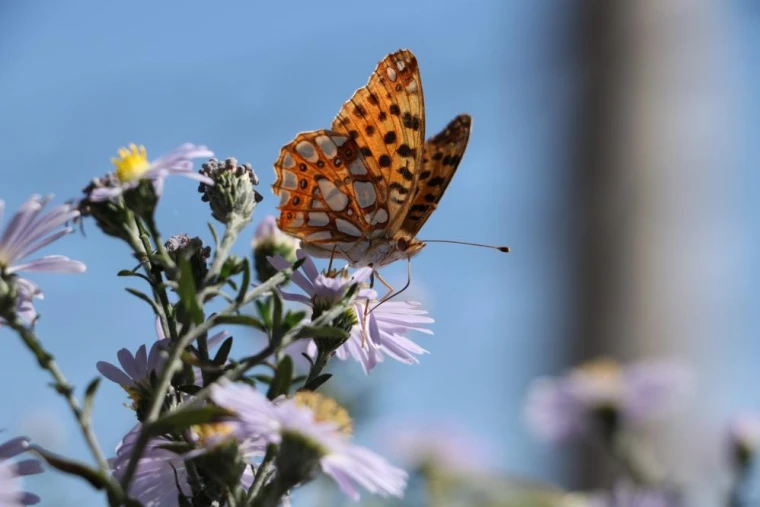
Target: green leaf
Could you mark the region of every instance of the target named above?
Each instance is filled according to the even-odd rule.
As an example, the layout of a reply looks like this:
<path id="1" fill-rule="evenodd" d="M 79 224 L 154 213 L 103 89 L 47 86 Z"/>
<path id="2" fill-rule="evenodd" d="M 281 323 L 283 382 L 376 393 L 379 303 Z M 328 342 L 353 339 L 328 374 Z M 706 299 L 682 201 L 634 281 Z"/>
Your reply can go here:
<path id="1" fill-rule="evenodd" d="M 160 315 L 161 313 L 158 304 L 146 294 L 136 289 L 131 288 L 127 287 L 125 289 L 127 292 L 149 304 L 153 310 L 156 315 Z"/>
<path id="2" fill-rule="evenodd" d="M 229 415 L 229 412 L 222 408 L 211 405 L 201 407 L 190 407 L 179 409 L 169 413 L 153 423 L 146 427 L 152 437 L 173 432 L 181 432 L 194 425 L 215 422 L 220 418 Z"/>
<path id="3" fill-rule="evenodd" d="M 124 269 L 122 270 L 118 271 L 117 276 L 122 277 L 137 277 L 142 279 L 148 282 L 149 283 L 151 283 L 150 279 L 146 276 L 141 273 L 138 273 L 132 270 L 128 270 Z"/>
<path id="4" fill-rule="evenodd" d="M 272 383 L 273 377 L 268 375 L 258 374 L 253 376 L 254 379 L 261 382 L 266 384 L 269 385 Z"/>
<path id="5" fill-rule="evenodd" d="M 180 257 L 179 262 L 179 266 L 180 270 L 178 284 L 178 293 L 181 303 L 194 324 L 200 324 L 203 320 L 203 310 L 198 301 L 196 288 L 192 268 L 190 263 L 185 257 Z"/>
<path id="6" fill-rule="evenodd" d="M 215 318 L 217 324 L 227 324 L 242 325 L 255 328 L 264 332 L 268 330 L 260 321 L 253 317 L 246 315 L 220 315 Z"/>
<path id="7" fill-rule="evenodd" d="M 267 394 L 268 399 L 273 399 L 282 394 L 288 394 L 292 380 L 294 367 L 293 362 L 290 356 L 285 356 L 280 362 L 278 366 Z"/>
<path id="8" fill-rule="evenodd" d="M 98 490 L 104 489 L 108 483 L 108 478 L 103 476 L 98 470 L 91 468 L 84 464 L 67 459 L 50 452 L 38 446 L 32 446 L 32 450 L 46 461 L 52 467 L 64 473 L 80 477 L 87 481 L 91 486 Z"/>
<path id="9" fill-rule="evenodd" d="M 336 327 L 324 327 L 318 328 L 310 326 L 305 326 L 297 333 L 297 338 L 326 338 L 340 340 L 344 340 L 348 338 L 348 333 L 343 329 Z"/>
<path id="10" fill-rule="evenodd" d="M 325 373 L 320 375 L 316 377 L 308 384 L 304 385 L 304 389 L 315 391 L 323 384 L 333 376 L 329 373 Z"/>
<path id="11" fill-rule="evenodd" d="M 280 343 L 283 333 L 282 329 L 283 317 L 283 303 L 280 295 L 276 292 L 274 292 L 272 297 L 273 303 L 272 336 L 276 343 Z"/>
<path id="12" fill-rule="evenodd" d="M 86 420 L 88 419 L 91 413 L 95 395 L 101 379 L 102 378 L 98 377 L 92 380 L 88 385 L 85 392 L 85 396 L 83 402 L 83 414 Z"/>
<path id="13" fill-rule="evenodd" d="M 243 279 L 236 300 L 238 304 L 242 303 L 244 299 L 250 284 L 251 276 L 250 264 L 247 258 L 245 258 L 242 263 Z"/>
<path id="14" fill-rule="evenodd" d="M 218 248 L 219 241 L 218 240 L 218 235 L 213 224 L 211 222 L 207 222 L 208 227 L 210 231 L 213 241 L 215 249 Z"/>
<path id="15" fill-rule="evenodd" d="M 230 336 L 223 342 L 212 361 L 214 365 L 220 366 L 224 365 L 228 358 L 233 342 L 233 337 Z"/>

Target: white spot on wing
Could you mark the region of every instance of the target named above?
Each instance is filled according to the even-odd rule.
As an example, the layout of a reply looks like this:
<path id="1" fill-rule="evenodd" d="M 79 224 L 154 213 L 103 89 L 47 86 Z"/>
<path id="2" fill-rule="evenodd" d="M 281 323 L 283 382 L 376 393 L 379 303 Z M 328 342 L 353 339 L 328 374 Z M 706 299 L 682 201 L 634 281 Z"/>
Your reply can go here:
<path id="1" fill-rule="evenodd" d="M 405 68 L 405 64 L 403 60 L 397 60 L 396 63 L 396 65 L 399 71 L 403 71 Z"/>
<path id="2" fill-rule="evenodd" d="M 361 231 L 354 225 L 350 222 L 343 219 L 338 218 L 334 221 L 336 222 L 336 226 L 339 231 L 349 235 L 358 237 L 362 235 Z"/>
<path id="3" fill-rule="evenodd" d="M 294 220 L 289 224 L 289 227 L 299 227 L 303 226 L 304 222 L 304 218 L 303 213 L 296 213 L 295 216 Z"/>
<path id="4" fill-rule="evenodd" d="M 295 162 L 290 153 L 286 153 L 284 157 L 283 156 L 282 164 L 281 164 L 284 169 L 289 169 L 294 167 L 295 166 Z"/>
<path id="5" fill-rule="evenodd" d="M 412 93 L 416 92 L 418 89 L 417 81 L 416 80 L 412 80 L 405 87 L 407 92 Z"/>
<path id="6" fill-rule="evenodd" d="M 388 218 L 388 214 L 384 208 L 379 208 L 373 214 L 369 214 L 365 215 L 365 220 L 372 225 L 380 224 L 386 222 Z"/>
<path id="7" fill-rule="evenodd" d="M 348 137 L 336 135 L 332 137 L 332 140 L 337 147 L 340 147 L 348 141 Z"/>
<path id="8" fill-rule="evenodd" d="M 348 166 L 349 172 L 354 175 L 363 175 L 367 174 L 366 168 L 363 162 L 363 158 L 357 158 Z"/>
<path id="9" fill-rule="evenodd" d="M 305 237 L 305 239 L 309 241 L 321 241 L 328 240 L 332 238 L 331 231 L 321 231 L 315 232 Z"/>
<path id="10" fill-rule="evenodd" d="M 376 195 L 374 185 L 370 182 L 360 182 L 358 181 L 354 183 L 354 189 L 358 203 L 361 208 L 366 208 L 372 206 L 376 201 Z"/>
<path id="11" fill-rule="evenodd" d="M 291 171 L 284 170 L 282 173 L 283 175 L 283 182 L 282 187 L 289 189 L 297 189 L 297 177 L 295 173 Z"/>
<path id="12" fill-rule="evenodd" d="M 308 225 L 311 226 L 318 226 L 316 227 L 327 225 L 329 222 L 329 216 L 324 212 L 308 212 Z"/>
<path id="13" fill-rule="evenodd" d="M 337 153 L 337 147 L 335 143 L 328 136 L 324 135 L 320 135 L 315 138 L 316 143 L 324 154 L 329 158 L 333 158 Z"/>
<path id="14" fill-rule="evenodd" d="M 313 163 L 317 162 L 319 158 L 314 147 L 310 142 L 306 141 L 300 141 L 296 146 L 296 150 L 298 154 L 308 161 Z"/>
<path id="15" fill-rule="evenodd" d="M 319 200 L 315 199 L 313 199 L 310 206 L 311 209 L 324 209 L 325 207 L 324 203 Z"/>
<path id="16" fill-rule="evenodd" d="M 387 67 L 387 73 L 388 77 L 391 81 L 395 81 L 397 77 L 396 71 L 391 67 Z"/>
<path id="17" fill-rule="evenodd" d="M 284 205 L 289 201 L 290 197 L 290 192 L 289 192 L 285 190 L 280 190 L 279 194 L 280 196 L 280 201 L 279 206 L 283 206 Z"/>
<path id="18" fill-rule="evenodd" d="M 326 179 L 322 179 L 317 182 L 325 201 L 330 208 L 335 211 L 342 211 L 347 205 L 349 201 L 348 196 L 340 192 L 336 186 L 333 183 Z"/>

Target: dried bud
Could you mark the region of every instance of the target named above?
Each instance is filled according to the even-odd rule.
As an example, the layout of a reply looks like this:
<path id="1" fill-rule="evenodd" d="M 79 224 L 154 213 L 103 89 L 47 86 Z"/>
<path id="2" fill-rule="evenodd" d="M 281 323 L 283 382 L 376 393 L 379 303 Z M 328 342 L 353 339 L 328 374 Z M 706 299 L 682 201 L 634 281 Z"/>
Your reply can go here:
<path id="1" fill-rule="evenodd" d="M 196 287 L 201 286 L 202 282 L 205 278 L 208 271 L 207 262 L 211 254 L 211 250 L 209 246 L 204 246 L 202 241 L 199 237 L 190 238 L 187 234 L 184 233 L 171 236 L 165 244 L 165 248 L 176 264 L 183 257 L 190 262 Z"/>

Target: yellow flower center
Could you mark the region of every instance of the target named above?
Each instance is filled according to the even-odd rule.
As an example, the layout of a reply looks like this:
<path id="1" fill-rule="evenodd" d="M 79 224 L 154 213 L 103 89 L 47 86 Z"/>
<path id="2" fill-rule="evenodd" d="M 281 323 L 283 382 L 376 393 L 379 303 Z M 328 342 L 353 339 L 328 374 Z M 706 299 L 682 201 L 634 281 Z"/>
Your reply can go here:
<path id="1" fill-rule="evenodd" d="M 298 391 L 294 396 L 294 401 L 299 405 L 311 409 L 317 422 L 332 422 L 337 424 L 339 430 L 346 435 L 351 435 L 353 430 L 352 421 L 348 412 L 333 399 L 311 391 Z"/>
<path id="2" fill-rule="evenodd" d="M 206 423 L 208 424 L 195 425 L 191 427 L 191 430 L 197 438 L 199 443 L 203 445 L 218 443 L 226 437 L 232 435 L 232 428 L 230 424 L 226 423 Z"/>
<path id="3" fill-rule="evenodd" d="M 121 147 L 118 151 L 118 158 L 112 158 L 112 162 L 115 167 L 115 172 L 117 177 L 122 183 L 137 180 L 149 169 L 150 164 L 147 158 L 146 150 L 144 146 L 138 146 L 134 144 L 130 144 L 129 149 Z"/>
<path id="4" fill-rule="evenodd" d="M 619 380 L 621 373 L 621 368 L 618 362 L 608 358 L 600 358 L 581 364 L 577 369 L 580 373 L 599 380 L 612 382 L 616 382 Z"/>

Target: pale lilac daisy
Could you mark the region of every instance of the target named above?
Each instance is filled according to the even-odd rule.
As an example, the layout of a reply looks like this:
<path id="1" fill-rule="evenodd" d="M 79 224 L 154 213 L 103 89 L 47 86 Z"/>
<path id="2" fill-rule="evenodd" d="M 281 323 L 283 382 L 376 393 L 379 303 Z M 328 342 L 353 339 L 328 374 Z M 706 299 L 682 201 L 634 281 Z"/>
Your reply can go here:
<path id="1" fill-rule="evenodd" d="M 20 301 L 16 304 L 21 307 L 21 316 L 25 318 L 32 316 L 31 299 L 44 297 L 41 289 L 33 282 L 17 275 L 22 272 L 82 273 L 87 267 L 82 263 L 60 255 L 49 255 L 33 260 L 24 260 L 28 256 L 64 236 L 72 232 L 72 228 L 64 225 L 79 216 L 80 212 L 73 208 L 71 204 L 60 204 L 46 213 L 41 212 L 52 196 L 44 197 L 33 195 L 22 205 L 6 226 L 0 239 L 0 276 L 12 276 L 11 281 L 18 289 Z M 5 209 L 5 202 L 0 199 L 0 220 L 2 220 Z"/>
<path id="2" fill-rule="evenodd" d="M 13 458 L 26 451 L 29 446 L 29 440 L 25 437 L 17 437 L 0 445 L 0 507 L 18 507 L 37 504 L 40 500 L 39 496 L 20 490 L 20 477 L 44 472 L 39 461 L 32 459 L 17 461 L 9 461 Z"/>
<path id="3" fill-rule="evenodd" d="M 152 180 L 156 196 L 161 196 L 165 178 L 170 175 L 178 175 L 195 180 L 210 186 L 215 185 L 212 179 L 193 171 L 193 159 L 200 158 L 210 158 L 214 154 L 207 147 L 186 143 L 153 161 L 148 161 L 146 149 L 142 146 L 131 145 L 127 148 L 118 149 L 118 157 L 112 159 L 118 184 L 114 186 L 99 187 L 92 189 L 88 197 L 88 201 L 97 202 L 109 200 L 117 197 L 126 191 L 135 188 L 141 180 Z"/>
<path id="4" fill-rule="evenodd" d="M 133 401 L 133 408 L 137 408 L 140 401 L 152 391 L 151 380 L 152 375 L 157 378 L 162 373 L 166 358 L 166 353 L 171 341 L 164 334 L 160 319 L 156 317 L 155 324 L 157 339 L 152 345 L 148 353 L 146 345 L 141 345 L 135 354 L 123 347 L 117 354 L 121 368 L 109 362 L 103 361 L 97 362 L 96 366 L 99 372 L 109 380 L 118 384 L 124 389 Z M 208 340 L 208 346 L 213 347 L 225 339 L 228 335 L 226 331 L 221 331 Z M 200 384 L 203 380 L 200 370 L 196 368 L 195 373 L 196 383 Z"/>
<path id="5" fill-rule="evenodd" d="M 689 372 L 680 364 L 663 360 L 650 360 L 623 366 L 614 361 L 603 359 L 589 362 L 558 378 L 540 378 L 535 380 L 528 393 L 525 410 L 526 418 L 532 430 L 541 438 L 551 441 L 562 441 L 585 435 L 590 431 L 599 430 L 600 419 L 607 413 L 616 424 L 627 426 L 635 426 L 661 415 L 673 408 L 689 389 L 692 381 Z"/>
<path id="6" fill-rule="evenodd" d="M 221 439 L 212 439 L 206 431 L 206 438 L 214 444 L 207 447 L 203 446 L 202 438 L 196 440 L 201 444 L 199 448 L 182 455 L 165 448 L 172 440 L 162 436 L 154 438 L 149 442 L 139 460 L 128 490 L 129 495 L 142 503 L 144 507 L 180 507 L 178 496 L 181 494 L 189 498 L 192 494 L 187 475 L 186 461 L 213 450 L 213 445 L 220 443 Z M 128 433 L 116 447 L 116 457 L 110 459 L 109 464 L 116 480 L 122 481 L 126 471 L 142 426 L 138 424 Z M 240 446 L 243 459 L 247 460 L 263 454 L 263 444 L 249 442 Z M 240 479 L 241 486 L 246 489 L 251 486 L 254 476 L 250 467 L 246 467 Z"/>
<path id="7" fill-rule="evenodd" d="M 611 492 L 599 493 L 591 495 L 585 505 L 587 507 L 680 507 L 684 505 L 680 497 L 676 493 L 659 489 L 645 488 L 637 487 L 627 482 L 621 482 L 616 485 Z"/>
<path id="8" fill-rule="evenodd" d="M 407 473 L 393 466 L 382 457 L 368 449 L 352 444 L 349 438 L 351 423 L 346 412 L 333 401 L 312 392 L 298 392 L 295 398 L 281 398 L 273 402 L 248 385 L 224 381 L 212 387 L 211 398 L 217 404 L 235 413 L 243 431 L 255 437 L 281 446 L 281 454 L 277 459 L 278 464 L 287 463 L 292 456 L 282 456 L 282 451 L 286 446 L 292 450 L 305 446 L 302 455 L 313 454 L 316 460 L 313 466 L 333 478 L 342 492 L 355 501 L 360 497 L 357 485 L 376 495 L 402 497 L 407 483 Z M 309 468 L 303 463 L 297 463 L 297 469 Z M 291 471 L 280 472 L 288 475 Z"/>
<path id="9" fill-rule="evenodd" d="M 405 364 L 415 364 L 419 362 L 417 356 L 428 352 L 405 336 L 412 330 L 433 335 L 432 331 L 423 326 L 434 322 L 421 307 L 421 303 L 410 301 L 386 301 L 378 306 L 377 293 L 370 289 L 362 289 L 352 307 L 356 317 L 356 324 L 351 328 L 348 340 L 336 350 L 336 356 L 342 360 L 353 358 L 360 363 L 365 373 L 369 373 L 386 355 Z M 301 271 L 295 272 L 291 280 L 304 291 L 307 296 L 282 292 L 284 299 L 299 302 L 314 307 L 325 294 L 339 294 L 341 285 L 347 282 L 339 278 L 328 278 L 318 272 L 313 260 L 300 249 L 296 255 L 304 260 Z M 292 265 L 283 257 L 271 257 L 270 261 L 274 267 L 280 270 Z M 361 268 L 354 273 L 353 282 L 366 280 L 371 273 L 371 268 Z M 310 344 L 309 354 L 313 356 L 316 352 L 315 346 Z M 335 285 L 338 289 L 331 290 L 326 287 Z"/>

